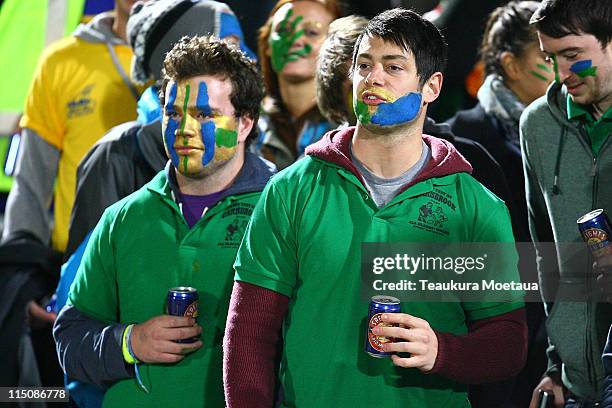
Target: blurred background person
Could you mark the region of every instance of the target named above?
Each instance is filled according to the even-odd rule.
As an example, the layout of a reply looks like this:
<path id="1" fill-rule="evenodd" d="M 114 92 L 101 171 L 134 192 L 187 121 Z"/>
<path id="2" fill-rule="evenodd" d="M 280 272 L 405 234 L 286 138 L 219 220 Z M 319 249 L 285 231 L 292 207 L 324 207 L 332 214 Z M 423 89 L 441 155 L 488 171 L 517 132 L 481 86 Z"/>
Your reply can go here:
<path id="1" fill-rule="evenodd" d="M 477 93 L 478 103 L 471 109 L 457 112 L 448 122 L 455 134 L 477 141 L 485 147 L 502 167 L 510 188 L 510 197 L 506 202 L 511 214 L 516 242 L 531 242 L 527 221 L 527 209 L 522 157 L 519 141 L 519 119 L 526 106 L 545 93 L 548 86 L 554 79 L 552 65 L 547 62 L 545 54 L 540 50 L 536 30 L 528 22 L 540 3 L 533 1 L 513 1 L 494 10 L 487 20 L 480 48 L 480 55 L 484 64 L 485 80 Z M 531 393 L 546 368 L 545 350 L 546 338 L 544 327 L 544 311 L 541 304 L 530 302 L 527 307 L 530 353 L 527 365 L 517 379 L 514 397 L 517 406 L 527 406 Z M 531 245 L 520 246 L 520 270 L 523 280 L 536 281 L 535 258 Z"/>
<path id="2" fill-rule="evenodd" d="M 325 39 L 329 25 L 333 20 L 341 16 L 341 9 L 335 0 L 280 0 L 274 7 L 266 24 L 260 29 L 258 41 L 258 53 L 266 90 L 262 115 L 259 122 L 260 138 L 255 147 L 267 159 L 275 163 L 279 170 L 289 165 L 302 155 L 306 146 L 319 140 L 332 127 L 320 113 L 316 104 L 315 69 L 320 47 Z"/>
<path id="3" fill-rule="evenodd" d="M 23 302 L 27 303 L 31 327 L 40 327 L 32 332 L 43 384 L 63 384 L 63 377 L 56 360 L 48 358 L 54 351 L 50 328 L 53 318 L 36 302 L 47 303 L 43 298 L 50 294 L 57 283 L 60 259 L 68 238 L 68 225 L 76 184 L 76 167 L 89 148 L 111 127 L 135 118 L 136 101 L 143 88 L 134 85 L 128 75 L 132 53 L 126 42 L 126 25 L 133 0 L 116 0 L 114 11 L 100 14 L 86 24 L 82 24 L 69 36 L 50 45 L 40 57 L 26 100 L 23 115 L 20 121 L 21 138 L 12 187 L 8 197 L 2 239 L 4 245 L 8 245 L 7 256 L 2 263 L 15 265 L 10 275 L 22 280 L 2 287 L 0 295 L 3 304 L 18 321 L 11 328 L 3 327 L 2 333 L 7 335 L 0 342 L 6 348 L 9 365 L 18 355 L 15 345 L 27 330 L 23 325 Z M 10 257 L 23 252 L 31 254 L 25 265 L 19 260 Z M 16 369 L 10 368 L 6 375 L 17 376 Z"/>
<path id="4" fill-rule="evenodd" d="M 119 125 L 110 130 L 88 153 L 79 165 L 77 172 L 77 189 L 71 218 L 66 256 L 51 313 L 58 313 L 67 301 L 69 290 L 79 265 L 91 232 L 107 207 L 141 187 L 162 170 L 168 159 L 163 144 L 161 126 L 161 107 L 158 94 L 161 83 L 163 58 L 183 36 L 212 35 L 223 39 L 237 47 L 241 46 L 246 54 L 254 56 L 250 50 L 244 46 L 244 38 L 238 21 L 227 4 L 208 0 L 156 0 L 133 10 L 127 25 L 127 38 L 134 52 L 131 75 L 135 80 L 143 84 L 155 81 L 142 95 L 138 103 L 139 120 Z M 79 406 L 94 407 L 101 405 L 104 390 L 89 384 L 67 378 L 67 386 L 70 390 L 70 396 Z"/>

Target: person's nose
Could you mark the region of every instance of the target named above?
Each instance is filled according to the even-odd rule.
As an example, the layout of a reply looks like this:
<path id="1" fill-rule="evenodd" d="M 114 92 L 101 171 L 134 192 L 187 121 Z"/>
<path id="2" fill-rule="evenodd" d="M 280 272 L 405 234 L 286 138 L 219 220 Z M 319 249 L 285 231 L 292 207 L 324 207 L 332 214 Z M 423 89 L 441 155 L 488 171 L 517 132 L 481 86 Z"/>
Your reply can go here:
<path id="1" fill-rule="evenodd" d="M 179 135 L 186 137 L 194 137 L 197 133 L 200 126 L 198 121 L 190 114 L 186 114 L 186 115 L 182 120 L 176 132 L 178 136 Z"/>
<path id="2" fill-rule="evenodd" d="M 384 69 L 382 64 L 374 64 L 366 77 L 366 85 L 371 86 L 384 86 Z"/>
<path id="3" fill-rule="evenodd" d="M 573 73 L 570 69 L 572 64 L 569 62 L 562 60 L 561 61 L 557 60 L 557 72 L 560 83 L 564 83 L 567 79 L 573 75 Z"/>

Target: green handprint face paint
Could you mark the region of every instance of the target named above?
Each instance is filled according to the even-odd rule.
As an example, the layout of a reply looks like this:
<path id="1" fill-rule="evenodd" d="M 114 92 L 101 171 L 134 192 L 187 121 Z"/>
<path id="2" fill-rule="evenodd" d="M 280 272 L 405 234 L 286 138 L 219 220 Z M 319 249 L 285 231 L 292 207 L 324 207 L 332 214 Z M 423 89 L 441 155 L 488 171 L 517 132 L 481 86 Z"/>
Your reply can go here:
<path id="1" fill-rule="evenodd" d="M 273 69 L 277 74 L 283 72 L 289 63 L 300 61 L 308 61 L 307 66 L 302 70 L 301 75 L 309 74 L 314 76 L 315 66 L 315 58 L 321 45 L 325 38 L 328 26 L 334 17 L 319 3 L 311 1 L 296 1 L 283 5 L 274 15 L 270 35 L 268 39 L 270 61 Z"/>
<path id="2" fill-rule="evenodd" d="M 305 44 L 303 48 L 291 50 L 295 42 L 304 35 L 304 29 L 296 30 L 297 25 L 303 20 L 303 16 L 297 16 L 291 21 L 293 10 L 290 9 L 270 37 L 271 57 L 272 66 L 276 73 L 280 73 L 288 62 L 296 61 L 301 57 L 307 55 L 313 50 L 309 44 Z"/>

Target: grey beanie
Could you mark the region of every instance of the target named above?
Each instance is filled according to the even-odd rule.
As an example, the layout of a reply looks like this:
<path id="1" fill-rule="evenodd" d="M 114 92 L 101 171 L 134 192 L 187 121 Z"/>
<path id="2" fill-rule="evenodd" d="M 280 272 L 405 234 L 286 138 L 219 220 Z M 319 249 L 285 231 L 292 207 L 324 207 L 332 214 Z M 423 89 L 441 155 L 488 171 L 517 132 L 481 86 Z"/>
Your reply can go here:
<path id="1" fill-rule="evenodd" d="M 165 55 L 169 52 L 179 39 L 185 36 L 192 37 L 198 35 L 212 35 L 219 36 L 222 15 L 230 16 L 235 19 L 234 14 L 226 4 L 210 0 L 156 0 L 145 3 L 138 2 L 133 6 L 127 25 L 127 36 L 134 55 L 132 60 L 131 73 L 132 80 L 138 83 L 143 84 L 152 79 L 156 80 L 160 79 Z"/>

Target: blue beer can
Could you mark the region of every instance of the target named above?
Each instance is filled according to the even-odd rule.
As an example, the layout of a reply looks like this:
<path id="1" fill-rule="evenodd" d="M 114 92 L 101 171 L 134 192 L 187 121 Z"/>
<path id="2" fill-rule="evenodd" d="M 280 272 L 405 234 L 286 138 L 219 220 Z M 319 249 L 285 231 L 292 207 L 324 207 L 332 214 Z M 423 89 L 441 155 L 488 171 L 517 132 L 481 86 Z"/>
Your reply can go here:
<path id="1" fill-rule="evenodd" d="M 603 209 L 596 209 L 584 215 L 577 220 L 579 230 L 584 240 L 587 244 L 595 260 L 596 260 L 606 255 L 612 255 L 612 243 L 611 239 L 612 229 L 605 213 Z"/>
<path id="2" fill-rule="evenodd" d="M 382 348 L 383 344 L 394 342 L 393 339 L 383 336 L 378 336 L 372 333 L 372 329 L 377 326 L 384 326 L 389 327 L 393 325 L 382 322 L 382 313 L 400 313 L 400 302 L 397 298 L 389 296 L 382 296 L 378 295 L 371 298 L 369 306 L 366 332 L 365 347 L 365 351 L 371 356 L 379 358 L 391 356 L 393 353 L 384 352 Z"/>
<path id="3" fill-rule="evenodd" d="M 169 315 L 194 318 L 196 322 L 199 315 L 199 297 L 197 289 L 190 287 L 184 287 L 182 286 L 169 289 L 167 297 L 167 314 Z M 177 343 L 192 343 L 198 340 L 195 337 L 194 338 L 181 340 L 176 340 Z"/>

